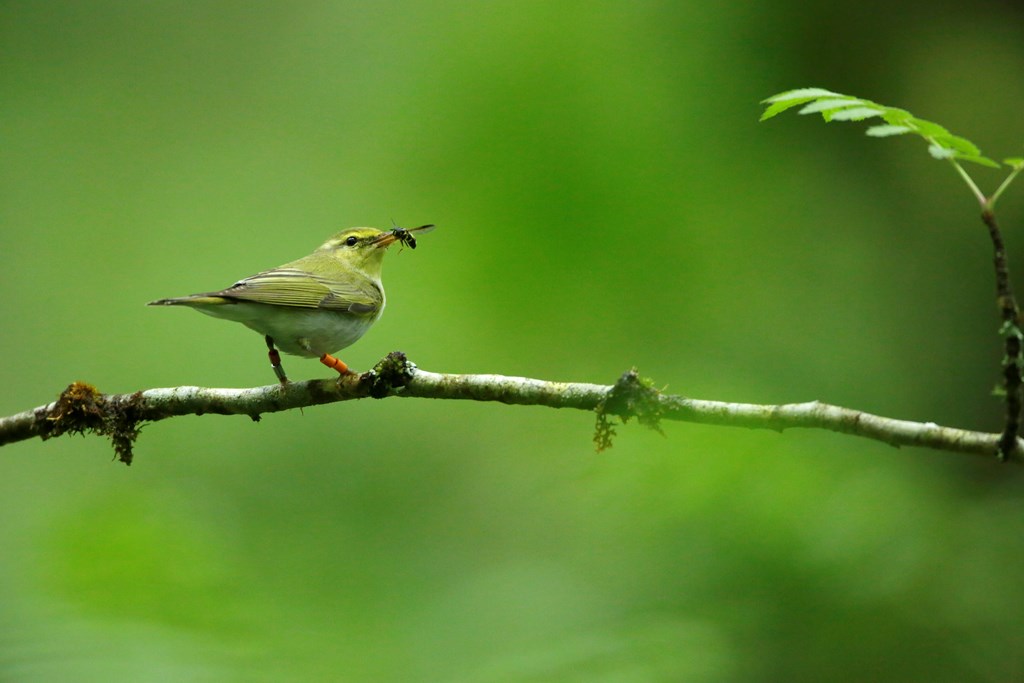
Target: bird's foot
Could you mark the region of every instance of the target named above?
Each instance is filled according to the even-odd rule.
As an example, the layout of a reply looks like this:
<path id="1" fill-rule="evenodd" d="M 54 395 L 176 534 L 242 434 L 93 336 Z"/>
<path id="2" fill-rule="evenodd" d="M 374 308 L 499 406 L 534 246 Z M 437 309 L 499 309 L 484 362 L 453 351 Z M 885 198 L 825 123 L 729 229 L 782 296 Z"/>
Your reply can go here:
<path id="1" fill-rule="evenodd" d="M 322 364 L 337 371 L 342 376 L 356 374 L 347 365 L 347 364 L 331 355 L 325 353 L 319 359 Z"/>

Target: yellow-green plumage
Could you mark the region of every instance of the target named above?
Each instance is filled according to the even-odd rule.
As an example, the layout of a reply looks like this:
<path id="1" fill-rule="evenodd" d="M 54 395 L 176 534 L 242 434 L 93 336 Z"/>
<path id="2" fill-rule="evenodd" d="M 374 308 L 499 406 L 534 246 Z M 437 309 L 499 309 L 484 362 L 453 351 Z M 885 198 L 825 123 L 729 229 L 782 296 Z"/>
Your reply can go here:
<path id="1" fill-rule="evenodd" d="M 211 316 L 239 322 L 271 339 L 283 352 L 306 357 L 318 357 L 338 351 L 356 342 L 381 315 L 385 305 L 385 296 L 381 280 L 382 260 L 387 247 L 396 241 L 406 242 L 409 231 L 400 229 L 386 231 L 365 227 L 345 230 L 333 236 L 310 255 L 241 280 L 223 290 L 155 301 L 148 305 L 179 305 L 188 306 Z"/>

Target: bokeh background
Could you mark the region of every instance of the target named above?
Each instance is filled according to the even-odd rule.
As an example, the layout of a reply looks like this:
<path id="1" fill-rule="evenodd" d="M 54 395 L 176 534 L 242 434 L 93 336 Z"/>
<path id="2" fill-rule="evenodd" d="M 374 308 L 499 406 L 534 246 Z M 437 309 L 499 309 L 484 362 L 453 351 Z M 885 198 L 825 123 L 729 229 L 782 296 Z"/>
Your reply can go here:
<path id="1" fill-rule="evenodd" d="M 972 139 L 994 158 L 1022 154 L 1024 15 L 1016 3 L 584 2 L 98 2 L 0 3 L 0 293 L 2 308 L 0 415 L 44 404 L 76 378 L 113 393 L 173 385 L 253 386 L 272 382 L 261 338 L 246 329 L 181 310 L 145 309 L 148 300 L 210 289 L 307 253 L 333 231 L 354 225 L 439 224 L 415 252 L 392 250 L 384 269 L 390 304 L 381 322 L 342 357 L 359 369 L 400 348 L 425 369 L 610 383 L 632 365 L 671 391 L 702 398 L 757 402 L 826 401 L 896 417 L 997 431 L 1002 407 L 992 395 L 1001 356 L 989 244 L 966 186 L 915 139 L 867 140 L 862 127 L 790 115 L 758 125 L 759 99 L 788 88 L 817 85 L 904 107 Z M 776 433 L 670 423 L 662 436 L 635 425 L 621 428 L 613 450 L 594 454 L 591 414 L 478 403 L 396 399 L 354 402 L 266 416 L 260 423 L 218 416 L 178 418 L 145 427 L 131 468 L 112 461 L 110 445 L 95 437 L 11 444 L 0 457 L 0 681 L 1010 681 L 1024 678 L 1024 477 L 1019 469 L 976 457 L 903 449 L 825 432 Z M 999 206 L 1015 272 L 1024 275 L 1024 186 L 1018 183 Z M 286 360 L 292 379 L 328 376 L 319 363 Z M 991 191 L 1004 174 L 979 168 L 978 183 Z"/>

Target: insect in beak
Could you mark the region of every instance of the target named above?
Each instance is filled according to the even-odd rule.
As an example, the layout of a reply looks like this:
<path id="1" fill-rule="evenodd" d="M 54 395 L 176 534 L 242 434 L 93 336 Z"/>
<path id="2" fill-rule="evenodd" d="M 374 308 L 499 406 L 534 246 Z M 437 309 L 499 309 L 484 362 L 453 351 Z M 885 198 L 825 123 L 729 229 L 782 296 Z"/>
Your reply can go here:
<path id="1" fill-rule="evenodd" d="M 412 233 L 415 232 L 428 232 L 435 227 L 432 223 L 414 228 L 407 229 L 396 226 L 390 231 L 383 234 L 377 238 L 376 243 L 378 247 L 385 247 L 397 241 L 412 249 L 416 249 L 416 239 Z"/>

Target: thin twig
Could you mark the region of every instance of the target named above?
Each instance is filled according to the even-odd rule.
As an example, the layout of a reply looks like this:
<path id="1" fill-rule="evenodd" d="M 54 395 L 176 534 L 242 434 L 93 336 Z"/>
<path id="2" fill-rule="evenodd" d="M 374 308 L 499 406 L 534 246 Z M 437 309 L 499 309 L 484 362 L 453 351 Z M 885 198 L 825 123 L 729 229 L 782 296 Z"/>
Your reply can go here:
<path id="1" fill-rule="evenodd" d="M 615 431 L 608 426 L 608 416 L 616 416 L 624 422 L 634 418 L 652 427 L 665 420 L 765 429 L 816 428 L 864 437 L 896 446 L 916 446 L 952 452 L 991 456 L 997 453 L 1001 436 L 924 423 L 893 419 L 815 401 L 780 405 L 765 405 L 704 400 L 660 393 L 630 370 L 615 385 L 557 382 L 511 376 L 443 374 L 420 370 L 395 351 L 365 375 L 241 389 L 219 389 L 187 386 L 147 390 L 130 394 L 102 394 L 82 382 L 71 385 L 56 402 L 0 419 L 0 445 L 36 437 L 47 438 L 66 433 L 95 432 L 111 437 L 122 462 L 131 463 L 131 448 L 141 422 L 153 422 L 176 416 L 208 414 L 247 415 L 258 421 L 260 414 L 355 399 L 395 397 L 485 401 L 597 411 L 599 436 L 608 440 Z M 1016 462 L 1024 462 L 1024 443 L 1018 439 L 1008 454 Z"/>

